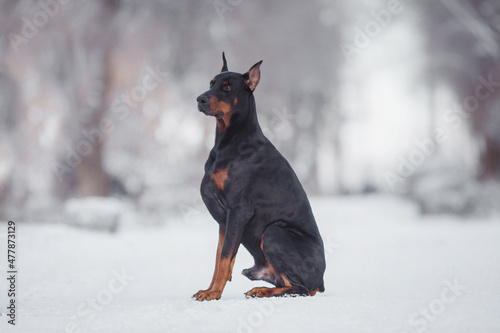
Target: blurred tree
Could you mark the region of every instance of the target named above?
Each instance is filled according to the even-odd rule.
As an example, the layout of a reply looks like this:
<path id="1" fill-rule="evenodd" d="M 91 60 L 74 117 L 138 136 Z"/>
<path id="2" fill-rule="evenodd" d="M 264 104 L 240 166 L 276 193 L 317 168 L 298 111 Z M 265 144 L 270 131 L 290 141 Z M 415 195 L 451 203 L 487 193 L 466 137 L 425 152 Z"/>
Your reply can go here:
<path id="1" fill-rule="evenodd" d="M 12 193 L 12 176 L 14 168 L 14 155 L 17 154 L 20 143 L 16 139 L 16 130 L 19 116 L 18 111 L 19 97 L 18 86 L 10 73 L 5 62 L 8 45 L 8 40 L 2 37 L 0 40 L 0 219 L 6 219 L 8 214 L 9 207 L 12 207 L 14 200 Z M 4 1 L 0 3 L 0 32 L 9 31 L 14 19 L 11 13 L 16 11 L 18 5 L 17 1 Z"/>
<path id="2" fill-rule="evenodd" d="M 100 0 L 98 4 L 92 6 L 86 3 L 76 4 L 70 8 L 72 13 L 58 22 L 62 31 L 68 31 L 58 54 L 62 65 L 59 78 L 65 88 L 68 100 L 68 110 L 65 123 L 66 133 L 69 142 L 64 153 L 60 155 L 60 162 L 54 166 L 56 178 L 56 190 L 60 196 L 67 197 L 72 195 L 81 196 L 104 196 L 108 194 L 110 179 L 103 166 L 103 145 L 105 141 L 106 133 L 105 127 L 110 124 L 104 123 L 106 114 L 110 108 L 113 96 L 112 63 L 112 54 L 119 38 L 119 27 L 116 23 L 116 18 L 121 6 L 121 0 Z"/>
<path id="3" fill-rule="evenodd" d="M 469 123 L 474 136 L 477 140 L 480 151 L 477 176 L 478 180 L 500 179 L 500 63 L 500 6 L 497 1 L 489 0 L 435 1 L 430 0 L 419 3 L 423 11 L 422 16 L 424 22 L 423 27 L 427 42 L 427 51 L 429 60 L 429 89 L 434 90 L 437 82 L 441 80 L 451 87 L 458 97 L 463 110 L 458 116 Z"/>

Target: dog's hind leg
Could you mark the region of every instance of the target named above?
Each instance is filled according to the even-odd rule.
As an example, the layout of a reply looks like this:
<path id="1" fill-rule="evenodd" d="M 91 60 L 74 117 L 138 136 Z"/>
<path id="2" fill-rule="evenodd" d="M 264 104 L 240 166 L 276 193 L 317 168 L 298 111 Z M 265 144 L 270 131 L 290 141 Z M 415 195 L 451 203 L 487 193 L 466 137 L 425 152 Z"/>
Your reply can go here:
<path id="1" fill-rule="evenodd" d="M 278 288 L 255 288 L 246 293 L 247 296 L 258 297 L 265 297 L 289 295 L 314 295 L 317 291 L 324 292 L 323 275 L 325 268 L 325 263 L 323 245 L 321 240 L 288 228 L 274 224 L 265 229 L 262 241 L 262 249 L 266 259 L 280 278 L 275 284 Z"/>

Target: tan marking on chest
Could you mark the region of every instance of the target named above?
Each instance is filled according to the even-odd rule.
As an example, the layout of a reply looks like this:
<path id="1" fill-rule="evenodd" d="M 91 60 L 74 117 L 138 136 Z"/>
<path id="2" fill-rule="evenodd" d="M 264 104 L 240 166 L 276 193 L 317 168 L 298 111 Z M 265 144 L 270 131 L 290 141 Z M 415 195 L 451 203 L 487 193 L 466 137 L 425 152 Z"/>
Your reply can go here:
<path id="1" fill-rule="evenodd" d="M 228 177 L 227 167 L 223 169 L 217 169 L 213 174 L 212 172 L 211 178 L 214 182 L 219 190 L 223 191 L 225 183 Z"/>

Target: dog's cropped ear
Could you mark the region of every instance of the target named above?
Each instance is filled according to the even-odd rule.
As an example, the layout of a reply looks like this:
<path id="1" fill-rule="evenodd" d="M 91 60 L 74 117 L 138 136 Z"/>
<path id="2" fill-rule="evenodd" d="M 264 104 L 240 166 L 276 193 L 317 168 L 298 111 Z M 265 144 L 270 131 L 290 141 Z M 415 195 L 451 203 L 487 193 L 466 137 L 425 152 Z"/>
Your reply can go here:
<path id="1" fill-rule="evenodd" d="M 250 68 L 249 71 L 244 74 L 243 74 L 245 81 L 246 84 L 250 89 L 252 91 L 255 89 L 258 84 L 260 80 L 260 65 L 261 65 L 263 61 L 261 60 Z"/>
<path id="2" fill-rule="evenodd" d="M 228 71 L 227 62 L 225 57 L 225 53 L 224 52 L 222 53 L 223 65 L 221 71 L 222 72 L 226 72 Z"/>

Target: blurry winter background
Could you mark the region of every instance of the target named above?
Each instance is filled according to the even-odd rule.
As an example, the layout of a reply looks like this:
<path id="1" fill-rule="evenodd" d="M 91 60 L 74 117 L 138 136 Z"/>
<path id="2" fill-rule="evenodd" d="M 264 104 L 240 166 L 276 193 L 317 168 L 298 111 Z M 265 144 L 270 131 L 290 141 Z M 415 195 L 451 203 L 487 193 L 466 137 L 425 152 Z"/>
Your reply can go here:
<path id="1" fill-rule="evenodd" d="M 145 224 L 166 223 L 170 218 L 194 211 L 203 164 L 214 135 L 214 122 L 197 112 L 195 97 L 207 89 L 209 80 L 221 69 L 221 52 L 226 51 L 230 70 L 242 72 L 263 58 L 262 79 L 256 94 L 259 117 L 267 135 L 290 161 L 310 195 L 346 195 L 379 192 L 408 196 L 418 201 L 423 213 L 488 214 L 499 210 L 500 146 L 500 4 L 496 1 L 355 1 L 347 2 L 333 1 L 145 1 L 5 1 L 1 2 L 0 87 L 1 113 L 0 174 L 0 216 L 5 219 L 52 221 L 60 215 L 59 207 L 69 199 L 99 196 L 129 201 L 135 210 L 149 216 L 141 220 Z"/>
<path id="2" fill-rule="evenodd" d="M 483 221 L 496 221 L 500 215 L 500 4 L 497 0 L 281 1 L 247 0 L 165 1 L 96 0 L 88 1 L 46 0 L 0 0 L 0 220 L 26 222 L 26 239 L 37 239 L 42 248 L 56 239 L 85 253 L 89 250 L 75 239 L 96 240 L 95 230 L 118 231 L 122 228 L 145 228 L 185 240 L 178 245 L 188 247 L 200 225 L 215 227 L 198 195 L 203 166 L 214 139 L 215 121 L 198 112 L 195 98 L 208 88 L 210 79 L 221 70 L 221 53 L 225 50 L 230 71 L 244 72 L 259 60 L 263 60 L 261 81 L 255 93 L 258 115 L 265 133 L 291 163 L 318 210 L 318 223 L 325 237 L 339 233 L 347 220 L 360 227 L 370 218 L 387 227 L 386 215 L 395 214 L 394 221 L 413 221 L 410 227 L 423 233 L 410 251 L 415 257 L 430 240 L 422 235 L 467 235 L 472 230 L 482 230 L 473 244 L 486 244 L 483 257 L 497 256 L 499 229 Z M 208 283 L 217 237 L 216 230 L 190 252 L 195 259 L 202 251 L 209 261 L 202 283 Z M 500 271 L 497 263 L 489 272 L 498 286 Z M 364 230 L 353 227 L 346 239 L 357 239 Z M 190 294 L 205 286 L 197 282 L 188 285 Z M 448 230 L 436 213 L 452 222 Z M 121 233 L 121 239 L 125 248 L 132 241 Z M 78 279 L 76 274 L 63 271 L 60 275 Z M 48 256 L 59 257 L 56 244 Z M 421 221 L 438 221 L 435 229 Z M 78 305 L 79 296 L 68 306 L 72 309 Z M 90 271 L 91 261 L 79 271 Z M 40 236 L 43 230 L 54 230 L 47 236 Z M 453 281 L 457 271 L 444 277 Z M 449 247 L 450 255 L 462 247 Z M 53 225 L 72 224 L 61 230 Z M 398 216 L 401 207 L 410 207 Z M 498 287 L 492 292 L 499 299 Z M 421 303 L 407 306 L 414 310 Z M 66 235 L 63 242 L 57 234 Z"/>
<path id="3" fill-rule="evenodd" d="M 195 97 L 207 89 L 209 80 L 220 70 L 222 50 L 227 53 L 230 70 L 244 72 L 258 60 L 264 60 L 262 81 L 256 94 L 259 115 L 265 131 L 293 165 L 310 195 L 344 195 L 375 192 L 386 192 L 409 196 L 420 202 L 423 212 L 484 213 L 499 209 L 498 184 L 500 173 L 500 4 L 495 1 L 354 2 L 347 4 L 336 1 L 291 2 L 237 1 L 141 1 L 87 1 L 83 2 L 25 1 L 2 1 L 1 13 L 0 94 L 1 104 L 0 190 L 1 216 L 5 219 L 23 219 L 54 220 L 53 210 L 71 198 L 102 196 L 129 199 L 137 211 L 150 215 L 143 223 L 161 223 L 191 207 L 216 125 L 197 111 Z"/>

